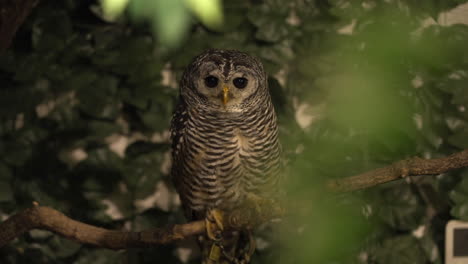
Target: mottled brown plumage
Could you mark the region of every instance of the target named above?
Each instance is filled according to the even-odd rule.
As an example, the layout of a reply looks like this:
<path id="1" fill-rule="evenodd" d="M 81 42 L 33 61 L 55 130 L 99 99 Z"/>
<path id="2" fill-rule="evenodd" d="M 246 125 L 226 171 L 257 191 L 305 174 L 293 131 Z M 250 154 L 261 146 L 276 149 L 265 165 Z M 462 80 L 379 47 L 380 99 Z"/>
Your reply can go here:
<path id="1" fill-rule="evenodd" d="M 186 216 L 190 220 L 205 219 L 208 210 L 217 209 L 228 211 L 241 206 L 250 194 L 264 198 L 271 198 L 276 194 L 280 171 L 280 149 L 276 117 L 267 86 L 267 78 L 260 60 L 241 52 L 232 50 L 220 50 L 210 49 L 196 57 L 184 72 L 180 85 L 180 98 L 172 120 L 171 131 L 173 155 L 172 176 L 182 202 Z M 238 252 L 240 247 L 228 249 L 235 256 Z M 234 239 L 238 243 L 242 240 Z"/>

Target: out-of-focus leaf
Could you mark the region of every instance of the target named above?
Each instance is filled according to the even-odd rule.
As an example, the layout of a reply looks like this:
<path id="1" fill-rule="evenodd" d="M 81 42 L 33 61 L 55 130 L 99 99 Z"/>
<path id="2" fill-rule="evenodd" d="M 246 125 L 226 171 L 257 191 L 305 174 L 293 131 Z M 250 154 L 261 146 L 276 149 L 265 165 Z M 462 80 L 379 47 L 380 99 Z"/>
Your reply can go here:
<path id="1" fill-rule="evenodd" d="M 62 258 L 66 258 L 71 256 L 77 252 L 82 246 L 82 245 L 78 243 L 68 239 L 62 238 L 58 236 L 54 236 L 49 240 L 48 241 L 47 246 L 42 248 L 43 253 L 47 255 L 51 258 L 53 259 Z"/>
<path id="2" fill-rule="evenodd" d="M 122 257 L 122 252 L 106 249 L 91 249 L 93 250 L 88 250 L 83 254 L 82 254 L 72 263 L 75 264 L 87 264 L 91 263 L 96 264 L 113 264 L 117 263 L 122 260 L 123 256 Z"/>
<path id="3" fill-rule="evenodd" d="M 112 21 L 122 14 L 122 13 L 128 4 L 129 0 L 104 0 L 100 2 L 103 10 L 104 16 L 105 17 L 106 17 L 108 21 Z"/>
<path id="4" fill-rule="evenodd" d="M 162 226 L 169 222 L 170 222 L 171 214 L 161 211 L 157 209 L 152 209 L 146 211 L 140 215 L 136 217 L 135 221 L 134 222 L 135 226 L 134 227 L 135 230 L 144 230 Z"/>
<path id="5" fill-rule="evenodd" d="M 41 16 L 36 20 L 32 30 L 32 42 L 35 49 L 41 51 L 48 51 L 55 50 L 56 52 L 61 50 L 65 47 L 65 43 L 67 39 L 72 33 L 72 27 L 70 19 L 64 12 L 57 12 L 55 13 L 46 13 Z M 57 23 L 58 20 L 61 23 Z"/>
<path id="6" fill-rule="evenodd" d="M 178 44 L 185 34 L 190 22 L 187 9 L 183 0 L 162 0 L 158 1 L 144 0 L 132 0 L 129 5 L 130 14 L 135 18 L 139 20 L 145 20 L 149 21 L 153 28 L 155 34 L 158 38 L 159 42 L 170 47 Z"/>
<path id="7" fill-rule="evenodd" d="M 118 132 L 120 131 L 120 127 L 114 122 L 102 121 L 93 120 L 88 122 L 88 129 L 92 136 L 92 138 L 101 139 L 105 138 L 105 137 Z"/>
<path id="8" fill-rule="evenodd" d="M 168 150 L 168 144 L 156 143 L 147 142 L 143 141 L 137 141 L 132 144 L 128 146 L 125 152 L 126 157 L 134 158 L 135 157 L 144 154 L 142 155 L 147 154 L 153 152 L 160 152 L 166 150 Z"/>
<path id="9" fill-rule="evenodd" d="M 375 214 L 378 216 L 379 220 L 384 222 L 393 228 L 399 230 L 412 230 L 419 226 L 425 214 L 425 209 L 420 204 L 420 200 L 412 191 L 409 185 L 398 182 L 398 183 L 385 184 L 388 186 L 377 187 L 375 191 L 371 190 L 373 199 L 373 211 L 375 208 Z"/>
<path id="10" fill-rule="evenodd" d="M 221 27 L 223 23 L 223 19 L 222 0 L 185 0 L 185 2 L 192 11 L 201 21 L 203 23 L 208 27 L 213 29 L 217 29 Z"/>
<path id="11" fill-rule="evenodd" d="M 222 29 L 225 32 L 233 31 L 237 28 L 245 21 L 246 15 L 244 11 L 245 6 L 242 3 L 242 1 L 224 1 L 224 7 L 225 11 L 224 15 L 225 17 Z"/>
<path id="12" fill-rule="evenodd" d="M 256 47 L 252 49 L 252 52 L 258 52 L 258 56 L 262 59 L 266 71 L 271 74 L 275 74 L 284 66 L 283 63 L 290 60 L 294 57 L 294 53 L 291 47 L 291 41 L 285 40 L 268 47 Z"/>
<path id="13" fill-rule="evenodd" d="M 118 102 L 116 96 L 118 81 L 116 77 L 108 76 L 104 76 L 91 83 L 84 87 L 81 87 L 81 89 L 77 95 L 77 99 L 79 100 L 79 108 L 86 113 L 94 117 L 100 118 L 111 119 L 115 118 L 117 116 L 119 107 Z"/>
<path id="14" fill-rule="evenodd" d="M 150 108 L 146 110 L 141 112 L 141 117 L 144 125 L 151 129 L 156 131 L 161 132 L 169 128 L 170 121 L 170 117 L 172 114 L 173 110 L 172 97 L 164 94 L 160 94 L 157 98 L 151 98 Z"/>
<path id="15" fill-rule="evenodd" d="M 135 86 L 139 88 L 134 90 L 126 89 L 122 90 L 120 95 L 125 102 L 130 104 L 136 107 L 141 110 L 148 110 L 152 103 L 157 102 L 159 97 L 168 98 L 163 94 L 166 94 L 169 88 L 162 86 L 158 84 L 154 84 L 154 80 L 149 83 L 141 84 L 136 83 Z"/>
<path id="16" fill-rule="evenodd" d="M 27 142 L 17 142 L 12 141 L 8 142 L 3 142 L 3 144 L 0 144 L 0 150 L 3 154 L 3 161 L 11 165 L 21 166 L 23 164 L 29 159 L 32 153 L 32 149 L 25 143 Z"/>
<path id="17" fill-rule="evenodd" d="M 45 189 L 41 186 L 40 182 L 41 178 L 37 178 L 32 181 L 22 181 L 20 185 L 13 185 L 14 189 L 15 189 L 15 193 L 28 198 L 29 204 L 34 201 L 44 206 L 48 206 L 58 210 L 62 210 L 63 204 L 58 200 L 50 194 L 50 190 Z"/>
<path id="18" fill-rule="evenodd" d="M 11 179 L 13 175 L 10 169 L 2 162 L 0 162 L 0 181 L 7 181 Z"/>
<path id="19" fill-rule="evenodd" d="M 0 181 L 0 202 L 11 201 L 13 198 L 13 191 L 9 182 L 1 180 Z"/>
<path id="20" fill-rule="evenodd" d="M 451 87 L 453 90 L 453 94 L 452 103 L 458 105 L 468 105 L 468 89 L 465 88 L 468 86 L 468 78 L 463 78 L 465 79 L 456 80 L 452 82 L 453 86 Z"/>
<path id="21" fill-rule="evenodd" d="M 253 8 L 249 10 L 248 17 L 251 22 L 258 28 L 256 35 L 255 35 L 257 39 L 268 42 L 276 42 L 281 40 L 288 35 L 293 28 L 287 23 L 286 19 L 287 13 L 287 8 L 283 7 L 276 9 L 275 7 L 264 4 Z"/>
<path id="22" fill-rule="evenodd" d="M 42 230 L 36 229 L 33 230 L 29 231 L 29 236 L 34 239 L 37 240 L 44 240 L 49 238 L 53 236 L 55 234 L 49 231 Z"/>
<path id="23" fill-rule="evenodd" d="M 16 62 L 14 53 L 10 51 L 5 51 L 0 54 L 0 70 L 3 71 L 11 73 L 14 73 L 16 66 Z"/>
<path id="24" fill-rule="evenodd" d="M 457 185 L 455 189 L 451 191 L 449 195 L 451 200 L 455 203 L 454 207 L 451 210 L 451 215 L 452 215 L 457 218 L 463 220 L 468 220 L 468 178 L 466 178 L 467 172 L 466 174 L 466 170 L 462 175 L 466 176 L 462 178 L 461 182 Z"/>
<path id="25" fill-rule="evenodd" d="M 460 203 L 461 204 L 456 204 L 451 210 L 451 215 L 452 215 L 458 219 L 465 220 L 465 221 L 468 220 L 468 205 L 465 200 L 465 202 L 464 204 Z"/>
<path id="26" fill-rule="evenodd" d="M 385 240 L 380 248 L 374 252 L 372 258 L 380 263 L 385 264 L 392 264 L 399 263 L 403 264 L 424 263 L 428 263 L 428 259 L 419 242 L 416 238 L 410 235 L 404 235 L 402 236 L 398 236 Z"/>
<path id="27" fill-rule="evenodd" d="M 454 146 L 458 147 L 462 149 L 468 148 L 468 128 L 465 128 L 465 129 L 454 134 L 448 137 L 447 141 Z"/>
<path id="28" fill-rule="evenodd" d="M 282 242 L 288 245 L 284 250 L 285 258 L 292 262 L 302 263 L 331 262 L 341 260 L 346 257 L 352 252 L 357 252 L 359 247 L 355 246 L 342 246 L 345 244 L 352 245 L 356 245 L 360 244 L 368 231 L 368 226 L 362 217 L 359 217 L 359 209 L 354 204 L 340 205 L 336 204 L 329 199 L 325 195 L 321 201 L 316 203 L 310 200 L 309 205 L 313 204 L 315 209 L 309 211 L 305 210 L 300 214 L 294 217 L 294 219 L 288 218 L 291 222 L 285 223 L 285 230 L 281 230 L 279 235 Z M 314 194 L 308 193 L 307 196 L 313 198 Z M 344 224 L 343 219 L 345 218 L 349 220 Z M 279 232 L 276 228 L 274 232 Z"/>
<path id="29" fill-rule="evenodd" d="M 127 161 L 123 170 L 122 173 L 125 180 L 130 189 L 134 191 L 137 198 L 141 199 L 153 193 L 156 185 L 162 175 L 161 170 L 162 163 L 164 159 L 164 155 L 161 153 L 155 152 L 157 153 L 151 153 L 138 156 Z"/>
<path id="30" fill-rule="evenodd" d="M 104 148 L 98 148 L 91 150 L 90 149 L 87 153 L 87 158 L 84 162 L 83 160 L 83 165 L 97 167 L 95 168 L 106 169 L 117 169 L 122 162 L 122 159 L 116 154 L 107 148 L 103 147 Z"/>

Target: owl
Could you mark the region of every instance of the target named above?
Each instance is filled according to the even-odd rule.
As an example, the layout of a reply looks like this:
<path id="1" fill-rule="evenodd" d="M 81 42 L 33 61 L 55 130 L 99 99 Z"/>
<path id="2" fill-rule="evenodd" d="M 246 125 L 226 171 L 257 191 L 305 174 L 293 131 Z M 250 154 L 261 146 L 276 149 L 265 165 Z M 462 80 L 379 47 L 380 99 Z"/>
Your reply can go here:
<path id="1" fill-rule="evenodd" d="M 240 51 L 228 50 L 210 49 L 195 57 L 183 74 L 180 84 L 180 96 L 171 124 L 172 153 L 173 163 L 171 172 L 174 184 L 180 196 L 186 218 L 190 221 L 206 219 L 211 212 L 228 212 L 240 207 L 251 197 L 273 198 L 277 192 L 281 171 L 281 148 L 278 139 L 277 119 L 268 88 L 267 77 L 262 64 L 258 59 Z M 202 250 L 203 263 L 247 263 L 252 252 L 252 237 L 247 231 L 240 230 L 221 235 L 223 239 L 220 245 L 205 236 L 200 238 Z M 217 257 L 213 257 L 213 252 L 218 249 Z M 244 244 L 251 244 L 247 248 Z"/>

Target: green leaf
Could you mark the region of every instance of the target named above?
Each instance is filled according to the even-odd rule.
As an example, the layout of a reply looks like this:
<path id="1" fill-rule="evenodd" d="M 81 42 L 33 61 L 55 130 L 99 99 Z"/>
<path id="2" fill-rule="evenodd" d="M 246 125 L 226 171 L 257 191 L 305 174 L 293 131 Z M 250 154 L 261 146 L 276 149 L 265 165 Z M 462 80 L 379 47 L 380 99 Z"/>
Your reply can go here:
<path id="1" fill-rule="evenodd" d="M 190 18 L 188 15 L 188 11 L 183 0 L 162 0 L 158 1 L 140 0 L 134 0 L 129 3 L 129 10 L 132 17 L 141 21 L 149 21 L 152 26 L 154 32 L 157 37 L 159 42 L 164 45 L 169 47 L 178 45 L 182 39 L 190 23 Z"/>
<path id="2" fill-rule="evenodd" d="M 467 200 L 466 198 L 465 203 L 461 203 L 457 204 L 450 210 L 450 214 L 457 218 L 457 219 L 464 220 L 468 220 L 468 198 Z"/>
<path id="3" fill-rule="evenodd" d="M 93 83 L 86 86 L 82 87 L 77 95 L 79 102 L 78 107 L 87 114 L 97 118 L 112 119 L 116 118 L 119 111 L 119 103 L 118 99 L 116 95 L 118 83 L 119 83 L 117 77 L 106 75 L 108 76 L 103 76 L 93 82 Z"/>
<path id="4" fill-rule="evenodd" d="M 173 104 L 173 98 L 169 95 L 161 94 L 155 98 L 151 98 L 151 103 L 149 109 L 141 112 L 141 117 L 144 124 L 147 127 L 158 132 L 161 132 L 165 130 L 169 129 L 170 122 L 170 118 L 172 114 L 174 105 Z"/>
<path id="5" fill-rule="evenodd" d="M 153 193 L 157 182 L 159 181 L 162 175 L 161 170 L 161 165 L 164 159 L 164 156 L 162 152 L 155 152 L 151 153 L 145 154 L 140 155 L 135 158 L 128 159 L 122 172 L 125 182 L 129 187 L 134 192 L 138 199 L 142 199 Z"/>
<path id="6" fill-rule="evenodd" d="M 82 246 L 83 245 L 69 239 L 58 237 L 60 236 L 53 236 L 51 240 L 48 241 L 48 244 L 46 248 L 44 248 L 44 252 L 52 258 L 66 258 L 71 256 L 78 252 L 78 251 Z"/>
<path id="7" fill-rule="evenodd" d="M 11 187 L 10 183 L 6 181 L 0 180 L 0 202 L 10 201 L 13 200 L 13 194 L 14 196 L 13 190 Z"/>
<path id="8" fill-rule="evenodd" d="M 425 208 L 421 205 L 417 195 L 412 192 L 411 188 L 408 184 L 404 184 L 400 182 L 390 183 L 370 191 L 375 192 L 372 196 L 373 202 L 373 207 L 380 220 L 397 230 L 413 230 L 419 226 L 425 214 Z"/>
<path id="9" fill-rule="evenodd" d="M 89 263 L 98 264 L 113 264 L 121 262 L 124 256 L 123 257 L 123 252 L 106 249 L 90 249 L 85 252 L 78 257 L 73 263 L 74 264 L 91 264 Z"/>
<path id="10" fill-rule="evenodd" d="M 69 16 L 63 11 L 61 12 L 47 13 L 43 13 L 42 16 L 38 16 L 38 18 L 33 26 L 32 43 L 34 48 L 38 51 L 49 51 L 53 50 L 56 52 L 62 50 L 65 46 L 67 38 L 71 35 L 72 31 L 72 27 L 71 22 Z M 56 22 L 60 21 L 60 23 Z"/>
<path id="11" fill-rule="evenodd" d="M 16 194 L 23 196 L 23 198 L 26 198 L 29 204 L 33 201 L 37 202 L 41 205 L 51 207 L 58 210 L 62 210 L 63 204 L 53 196 L 47 188 L 43 188 L 39 179 L 36 179 L 28 181 L 23 181 L 20 186 L 16 185 L 14 186 Z"/>
<path id="12" fill-rule="evenodd" d="M 32 150 L 30 146 L 24 142 L 18 142 L 10 141 L 8 142 L 4 142 L 4 144 L 0 144 L 0 150 L 3 154 L 3 161 L 10 165 L 14 165 L 19 166 L 23 165 L 31 156 L 32 154 Z"/>
<path id="13" fill-rule="evenodd" d="M 454 190 L 451 191 L 449 195 L 451 200 L 455 203 L 451 210 L 451 215 L 452 215 L 458 219 L 464 220 L 468 220 L 468 178 L 466 177 L 468 173 L 465 171 L 462 175 L 462 179 L 460 183 L 456 186 Z"/>
<path id="14" fill-rule="evenodd" d="M 273 9 L 273 6 L 269 6 L 265 4 L 251 9 L 249 10 L 248 15 L 249 20 L 258 28 L 255 37 L 259 40 L 270 42 L 277 42 L 283 39 L 288 35 L 292 29 L 292 27 L 286 23 L 287 9 L 283 7 L 278 9 Z"/>
<path id="15" fill-rule="evenodd" d="M 138 156 L 154 152 L 162 152 L 168 150 L 168 144 L 159 143 L 155 143 L 144 141 L 136 141 L 127 147 L 125 151 L 125 156 L 129 158 L 134 158 Z"/>
<path id="16" fill-rule="evenodd" d="M 404 235 L 402 236 L 396 236 L 392 238 L 388 239 L 384 241 L 381 247 L 372 254 L 371 259 L 375 260 L 380 264 L 402 264 L 425 263 L 430 263 L 423 249 L 416 238 L 410 235 Z"/>
<path id="17" fill-rule="evenodd" d="M 453 92 L 452 103 L 458 105 L 468 105 L 468 89 L 465 88 L 468 87 L 468 78 L 462 78 L 464 79 L 454 80 L 451 83 Z"/>
<path id="18" fill-rule="evenodd" d="M 147 230 L 156 227 L 161 227 L 165 225 L 169 222 L 170 222 L 171 214 L 157 209 L 149 209 L 151 210 L 147 210 L 142 214 L 137 216 L 133 222 L 135 231 L 136 230 Z"/>
<path id="19" fill-rule="evenodd" d="M 98 148 L 90 150 L 86 153 L 88 154 L 87 159 L 82 163 L 87 166 L 91 166 L 96 168 L 107 169 L 117 169 L 121 166 L 122 160 L 117 154 L 105 147 L 101 147 L 103 148 Z"/>
<path id="20" fill-rule="evenodd" d="M 97 140 L 101 140 L 110 135 L 114 133 L 120 132 L 121 128 L 119 125 L 114 122 L 107 121 L 103 121 L 94 120 L 87 122 L 87 125 L 89 132 L 91 136 L 89 138 L 95 139 Z"/>
<path id="21" fill-rule="evenodd" d="M 11 179 L 13 175 L 12 172 L 8 166 L 2 162 L 0 162 L 0 181 L 7 181 Z"/>
<path id="22" fill-rule="evenodd" d="M 452 145 L 462 149 L 468 148 L 468 128 L 465 128 L 465 129 L 454 134 L 448 137 L 447 141 Z"/>

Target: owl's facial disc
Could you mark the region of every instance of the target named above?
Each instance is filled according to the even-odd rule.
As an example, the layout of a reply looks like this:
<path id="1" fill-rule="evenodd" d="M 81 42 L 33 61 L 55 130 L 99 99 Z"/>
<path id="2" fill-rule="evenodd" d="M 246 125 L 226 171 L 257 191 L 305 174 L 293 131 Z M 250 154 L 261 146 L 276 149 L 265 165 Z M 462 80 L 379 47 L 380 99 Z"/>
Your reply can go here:
<path id="1" fill-rule="evenodd" d="M 198 77 L 195 83 L 195 88 L 199 94 L 206 98 L 210 104 L 215 105 L 218 109 L 229 112 L 241 109 L 240 105 L 244 103 L 246 98 L 253 94 L 257 90 L 258 84 L 255 74 L 252 70 L 242 65 L 237 65 L 229 71 L 225 71 L 223 67 L 215 63 L 209 62 L 206 64 L 201 66 L 198 73 Z"/>

